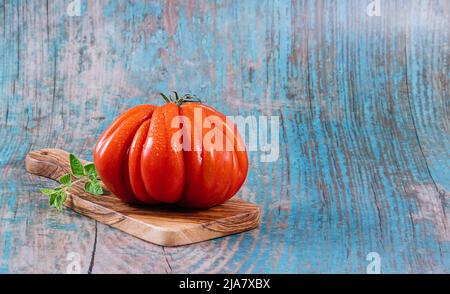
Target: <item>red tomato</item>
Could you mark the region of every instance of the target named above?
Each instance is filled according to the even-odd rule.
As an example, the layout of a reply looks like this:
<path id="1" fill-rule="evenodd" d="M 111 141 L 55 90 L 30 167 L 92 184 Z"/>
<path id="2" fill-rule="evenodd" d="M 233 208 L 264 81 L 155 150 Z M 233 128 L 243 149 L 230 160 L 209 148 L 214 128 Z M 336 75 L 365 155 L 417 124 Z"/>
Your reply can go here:
<path id="1" fill-rule="evenodd" d="M 210 107 L 195 101 L 192 96 L 176 97 L 175 101 L 163 95 L 167 102 L 164 106 L 140 105 L 130 109 L 121 115 L 103 132 L 94 149 L 94 162 L 100 177 L 107 188 L 123 201 L 152 204 L 163 203 L 174 203 L 181 206 L 196 208 L 208 208 L 222 203 L 234 196 L 244 183 L 248 170 L 247 152 L 235 125 L 226 119 L 225 115 Z"/>

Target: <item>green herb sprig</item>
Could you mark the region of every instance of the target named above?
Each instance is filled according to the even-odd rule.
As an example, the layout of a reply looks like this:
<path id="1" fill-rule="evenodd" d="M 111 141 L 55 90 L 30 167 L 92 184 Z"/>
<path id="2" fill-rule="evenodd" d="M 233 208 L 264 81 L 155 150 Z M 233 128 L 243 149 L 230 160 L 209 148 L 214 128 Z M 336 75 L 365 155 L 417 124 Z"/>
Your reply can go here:
<path id="1" fill-rule="evenodd" d="M 59 178 L 60 185 L 53 189 L 44 188 L 40 189 L 41 193 L 49 197 L 50 206 L 55 208 L 59 211 L 62 211 L 63 204 L 67 198 L 67 194 L 70 190 L 73 185 L 79 182 L 85 182 L 84 189 L 87 192 L 94 195 L 100 195 L 104 192 L 100 182 L 98 179 L 98 174 L 93 163 L 90 163 L 83 166 L 82 162 L 74 155 L 70 153 L 69 157 L 71 172 L 66 174 Z"/>

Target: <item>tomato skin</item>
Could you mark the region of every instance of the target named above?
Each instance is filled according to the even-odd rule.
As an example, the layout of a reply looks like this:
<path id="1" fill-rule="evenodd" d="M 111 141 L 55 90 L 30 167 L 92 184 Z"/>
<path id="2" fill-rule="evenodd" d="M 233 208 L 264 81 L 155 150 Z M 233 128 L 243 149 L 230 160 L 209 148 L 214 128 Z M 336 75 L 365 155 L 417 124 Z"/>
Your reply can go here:
<path id="1" fill-rule="evenodd" d="M 226 120 L 225 115 L 210 107 L 200 103 L 188 102 L 179 106 L 174 103 L 168 103 L 162 106 L 142 105 L 132 108 L 121 115 L 103 132 L 94 149 L 94 162 L 100 177 L 108 189 L 123 201 L 151 204 L 164 203 L 173 203 L 180 206 L 195 208 L 206 208 L 221 204 L 236 194 L 243 184 L 248 173 L 248 163 L 247 152 L 234 124 Z M 182 142 L 176 139 L 176 134 L 182 134 Z M 190 122 L 189 132 L 184 128 Z M 226 143 L 233 148 L 226 150 Z M 222 138 L 223 142 L 217 139 Z"/>
<path id="2" fill-rule="evenodd" d="M 222 203 L 232 196 L 227 194 L 234 176 L 233 163 L 233 151 L 219 150 L 214 150 L 211 145 L 209 148 L 202 143 L 204 137 L 195 137 L 193 130 L 190 135 L 190 142 L 194 142 L 193 146 L 198 147 L 188 151 L 184 151 L 186 168 L 188 176 L 186 184 L 185 194 L 181 202 L 182 205 L 190 207 L 210 207 Z M 209 113 L 199 103 L 190 103 L 181 106 L 181 114 L 189 119 L 189 121 L 194 122 L 195 109 L 197 113 L 201 113 L 201 125 L 194 123 L 193 127 L 197 128 L 197 132 L 201 129 L 202 134 L 206 134 L 214 128 L 204 126 L 209 124 L 208 119 Z"/>
<path id="3" fill-rule="evenodd" d="M 160 202 L 171 203 L 177 202 L 181 197 L 183 192 L 185 177 L 184 161 L 182 148 L 180 142 L 172 142 L 173 135 L 178 129 L 171 127 L 173 120 L 179 116 L 177 104 L 169 103 L 156 109 L 152 117 L 147 139 L 143 148 L 141 160 L 141 172 L 145 187 L 152 198 Z M 174 125 L 180 126 L 179 122 Z"/>
<path id="4" fill-rule="evenodd" d="M 133 191 L 136 196 L 140 201 L 156 205 L 157 201 L 152 198 L 149 194 L 146 189 L 142 178 L 141 169 L 141 158 L 142 154 L 143 146 L 147 138 L 148 132 L 150 125 L 151 121 L 152 120 L 148 119 L 140 126 L 135 135 L 132 143 L 129 150 L 128 161 L 128 169 L 131 187 Z"/>
<path id="5" fill-rule="evenodd" d="M 125 162 L 127 156 L 128 148 L 138 128 L 146 119 L 150 118 L 155 106 L 149 105 L 141 105 L 131 109 L 124 113 L 115 120 L 110 127 L 106 129 L 99 139 L 94 149 L 94 163 L 101 179 L 107 188 L 114 194 L 121 199 L 128 202 L 138 202 L 137 197 L 129 190 L 124 177 L 128 176 L 126 172 L 127 168 Z"/>

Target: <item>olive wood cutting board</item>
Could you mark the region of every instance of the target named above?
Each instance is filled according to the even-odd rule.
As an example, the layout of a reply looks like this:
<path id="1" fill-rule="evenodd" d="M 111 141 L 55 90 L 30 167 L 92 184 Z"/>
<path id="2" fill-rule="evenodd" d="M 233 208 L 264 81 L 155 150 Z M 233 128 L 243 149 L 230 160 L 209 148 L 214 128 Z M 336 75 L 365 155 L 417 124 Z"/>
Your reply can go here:
<path id="1" fill-rule="evenodd" d="M 206 210 L 185 209 L 173 206 L 149 206 L 129 204 L 123 202 L 110 193 L 106 195 L 95 196 L 85 192 L 83 188 L 84 183 L 80 182 L 72 186 L 64 205 L 72 210 L 149 242 L 164 246 L 174 246 L 190 244 L 246 231 L 257 227 L 260 222 L 260 211 L 257 205 L 234 197 L 223 204 Z M 69 153 L 60 149 L 43 149 L 29 152 L 25 160 L 26 170 L 30 173 L 52 179 L 57 181 L 61 176 L 70 171 Z M 88 163 L 84 160 L 83 164 Z"/>

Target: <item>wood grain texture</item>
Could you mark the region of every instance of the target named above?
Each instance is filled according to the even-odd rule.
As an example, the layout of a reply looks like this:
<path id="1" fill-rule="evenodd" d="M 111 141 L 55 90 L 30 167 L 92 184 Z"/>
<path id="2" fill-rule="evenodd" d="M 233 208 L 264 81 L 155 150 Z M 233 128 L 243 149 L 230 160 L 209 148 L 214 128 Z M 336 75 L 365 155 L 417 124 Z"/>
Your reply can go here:
<path id="1" fill-rule="evenodd" d="M 228 201 L 221 205 L 205 210 L 197 210 L 168 207 L 147 206 L 126 204 L 110 193 L 108 195 L 96 196 L 84 192 L 84 182 L 79 182 L 72 185 L 64 205 L 72 210 L 146 241 L 163 246 L 176 246 L 190 244 L 243 232 L 256 228 L 260 222 L 260 211 L 257 205 L 235 198 Z M 39 176 L 43 176 L 57 181 L 62 176 L 70 172 L 69 152 L 59 149 L 42 149 L 29 152 L 25 159 L 25 165 L 28 172 Z M 106 192 L 106 187 L 102 184 Z"/>
<path id="2" fill-rule="evenodd" d="M 381 259 L 381 271 L 387 273 L 450 273 L 449 197 L 450 185 L 450 90 L 449 28 L 450 3 L 446 0 L 381 0 L 381 16 L 368 17 L 365 12 L 369 0 L 217 1 L 83 1 L 81 16 L 70 17 L 66 13 L 67 1 L 18 1 L 0 2 L 0 164 L 2 175 L 0 182 L 0 272 L 65 272 L 67 254 L 72 251 L 80 253 L 83 272 L 266 273 L 366 273 L 368 252 L 379 252 Z M 152 245 L 73 213 L 61 214 L 47 208 L 47 199 L 39 195 L 38 188 L 51 183 L 24 173 L 23 159 L 30 150 L 48 147 L 62 148 L 90 160 L 95 139 L 120 112 L 140 103 L 160 104 L 157 92 L 171 90 L 194 93 L 228 115 L 276 115 L 280 117 L 280 158 L 274 163 L 260 163 L 258 151 L 250 153 L 250 172 L 239 198 L 260 204 L 263 221 L 260 228 L 251 232 L 186 247 L 168 248 Z"/>

